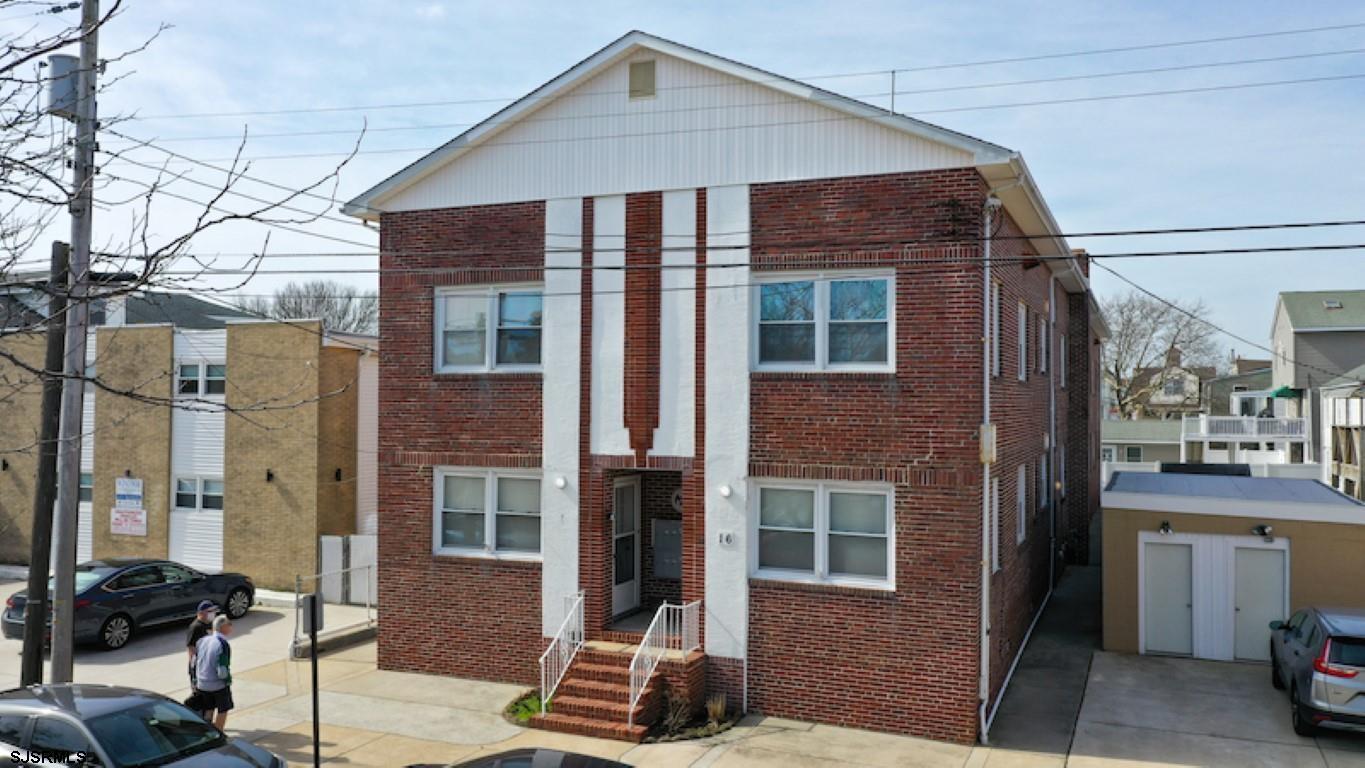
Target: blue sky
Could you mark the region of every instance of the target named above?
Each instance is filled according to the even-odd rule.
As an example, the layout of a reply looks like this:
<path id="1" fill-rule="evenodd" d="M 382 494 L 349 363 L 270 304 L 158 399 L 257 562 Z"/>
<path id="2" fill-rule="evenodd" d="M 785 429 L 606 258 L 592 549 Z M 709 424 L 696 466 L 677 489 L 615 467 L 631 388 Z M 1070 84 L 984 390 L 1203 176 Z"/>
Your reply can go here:
<path id="1" fill-rule="evenodd" d="M 137 44 L 164 22 L 172 25 L 148 50 L 110 68 L 127 75 L 101 103 L 101 113 L 152 115 L 517 97 L 629 30 L 639 29 L 793 77 L 872 71 L 1365 22 L 1365 9 L 1353 3 L 1090 3 L 719 2 L 661 3 L 254 2 L 206 3 L 184 0 L 132 0 L 128 11 L 107 29 L 101 41 L 105 56 Z M 1066 231 L 1195 226 L 1365 217 L 1365 83 L 1364 79 L 1139 99 L 925 114 L 923 118 L 1022 151 L 1060 223 Z M 1365 251 L 1125 260 L 1114 267 L 1164 297 L 1206 301 L 1217 324 L 1265 344 L 1276 291 L 1360 286 Z M 899 91 L 1365 48 L 1365 35 L 1358 29 L 1003 65 L 967 67 L 898 75 Z M 1205 69 L 898 97 L 897 109 L 912 114 L 959 107 L 1365 73 L 1365 53 Z M 190 137 L 359 128 L 364 117 L 372 128 L 469 123 L 485 117 L 500 105 L 490 104 L 280 116 L 137 120 L 120 129 L 202 159 L 224 159 L 236 148 L 233 140 L 180 141 Z M 1363 228 L 1072 241 L 1095 252 L 1365 241 Z M 363 154 L 343 170 L 339 198 L 361 191 L 418 156 L 419 152 Z M 346 151 L 354 136 L 251 138 L 246 155 Z M 251 175 L 291 185 L 323 174 L 334 159 L 255 161 Z M 374 132 L 363 141 L 365 151 L 432 147 L 460 128 Z M 202 237 L 195 250 L 235 252 L 260 247 L 260 228 L 235 227 Z M 812 81 L 851 95 L 885 92 L 887 75 Z M 312 251 L 351 247 L 275 231 L 271 250 Z M 271 267 L 372 268 L 373 259 L 272 261 Z M 173 234 L 187 207 L 169 200 L 157 207 L 153 231 Z M 309 229 L 373 244 L 376 236 L 353 225 L 320 221 Z M 118 209 L 100 213 L 97 231 L 114 239 L 128 230 L 129 213 Z M 1118 280 L 1099 272 L 1093 281 L 1102 296 L 1123 290 Z M 105 174 L 146 179 L 145 169 L 111 163 Z M 261 276 L 245 292 L 266 292 L 289 277 Z M 375 285 L 373 275 L 334 275 L 361 288 Z M 203 197 L 208 190 L 180 183 L 180 194 Z M 146 149 L 135 156 L 152 163 L 165 158 Z M 199 169 L 192 178 L 211 183 L 215 173 Z M 240 190 L 264 196 L 270 189 L 246 184 Z M 1247 355 L 1258 354 L 1241 342 L 1224 341 Z"/>

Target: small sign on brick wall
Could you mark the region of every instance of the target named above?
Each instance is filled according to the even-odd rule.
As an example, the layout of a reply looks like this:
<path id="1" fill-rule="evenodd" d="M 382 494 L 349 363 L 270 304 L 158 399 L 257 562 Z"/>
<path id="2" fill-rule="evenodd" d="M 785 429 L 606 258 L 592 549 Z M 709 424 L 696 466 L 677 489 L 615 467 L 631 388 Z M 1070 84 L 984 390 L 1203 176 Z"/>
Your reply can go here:
<path id="1" fill-rule="evenodd" d="M 135 509 L 115 507 L 111 511 L 111 533 L 118 535 L 141 536 L 145 537 L 147 533 L 147 513 L 145 509 Z"/>

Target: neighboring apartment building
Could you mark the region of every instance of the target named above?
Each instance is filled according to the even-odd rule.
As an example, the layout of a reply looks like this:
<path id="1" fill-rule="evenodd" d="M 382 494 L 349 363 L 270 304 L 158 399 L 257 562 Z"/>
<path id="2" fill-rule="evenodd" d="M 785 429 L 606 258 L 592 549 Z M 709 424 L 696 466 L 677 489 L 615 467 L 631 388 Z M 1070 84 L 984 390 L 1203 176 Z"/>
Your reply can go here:
<path id="1" fill-rule="evenodd" d="M 1335 380 L 1325 383 L 1322 387 L 1321 412 L 1323 416 L 1323 429 L 1321 440 L 1326 452 L 1323 458 L 1323 481 L 1341 492 L 1358 500 L 1365 500 L 1365 475 L 1362 471 L 1365 453 L 1365 363 Z"/>
<path id="2" fill-rule="evenodd" d="M 1205 382 L 1217 375 L 1214 366 L 1192 366 L 1182 364 L 1182 350 L 1173 347 L 1167 352 L 1164 365 L 1139 368 L 1134 371 L 1132 391 L 1145 392 L 1138 398 L 1139 416 L 1146 419 L 1179 419 L 1183 416 L 1200 413 L 1204 405 L 1202 397 Z"/>
<path id="3" fill-rule="evenodd" d="M 89 384 L 85 392 L 77 560 L 114 556 L 166 557 L 205 571 L 241 570 L 265 588 L 292 589 L 296 576 L 317 573 L 318 535 L 373 532 L 377 492 L 374 433 L 377 399 L 377 341 L 372 337 L 325 332 L 316 321 L 267 322 L 187 295 L 144 293 L 94 308 L 87 363 L 100 385 Z M 28 563 L 41 389 L 37 376 L 12 362 L 0 360 L 0 380 L 16 394 L 0 400 L 0 562 Z M 11 292 L 9 306 L 27 305 L 33 315 L 9 314 L 11 329 L 0 340 L 0 345 L 32 367 L 43 362 L 42 295 Z M 118 484 L 127 497 L 115 499 Z"/>
<path id="4" fill-rule="evenodd" d="M 1331 446 L 1322 440 L 1321 390 L 1326 383 L 1339 379 L 1365 362 L 1365 290 L 1334 290 L 1303 292 L 1283 292 L 1278 295 L 1271 331 L 1272 345 L 1275 354 L 1272 371 L 1272 386 L 1287 398 L 1285 416 L 1307 418 L 1309 440 L 1304 445 L 1303 461 L 1327 464 L 1332 460 L 1324 451 Z"/>
<path id="5" fill-rule="evenodd" d="M 1063 555 L 1084 559 L 1098 498 L 1098 343 L 1105 331 L 1088 284 L 1086 259 L 1072 255 L 1017 152 L 634 31 L 349 203 L 344 211 L 379 223 L 381 235 L 380 588 L 379 664 L 382 668 L 536 684 L 542 650 L 572 651 L 575 625 L 592 640 L 642 641 L 652 618 L 679 616 L 700 639 L 677 680 L 696 707 L 705 691 L 725 693 L 732 707 L 964 742 L 981 735 Z M 594 644 L 577 655 L 542 727 L 639 739 L 625 712 L 649 719 L 650 701 L 634 709 L 613 654 Z"/>

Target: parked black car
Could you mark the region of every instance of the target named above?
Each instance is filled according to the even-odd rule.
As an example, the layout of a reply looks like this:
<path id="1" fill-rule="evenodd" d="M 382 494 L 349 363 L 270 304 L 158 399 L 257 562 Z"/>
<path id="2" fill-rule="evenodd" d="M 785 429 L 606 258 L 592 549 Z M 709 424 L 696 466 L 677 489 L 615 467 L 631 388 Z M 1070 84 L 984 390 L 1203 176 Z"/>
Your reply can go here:
<path id="1" fill-rule="evenodd" d="M 108 649 L 121 648 L 139 628 L 168 622 L 186 621 L 195 614 L 198 603 L 205 599 L 214 600 L 230 618 L 236 619 L 245 614 L 253 604 L 255 587 L 250 578 L 238 573 L 205 574 L 183 565 L 169 561 L 137 558 L 110 558 L 82 563 L 76 567 L 74 636 L 77 643 L 98 643 Z M 19 591 L 7 601 L 0 625 L 6 638 L 22 638 L 26 591 Z"/>
<path id="2" fill-rule="evenodd" d="M 285 768 L 284 759 L 250 743 L 230 738 L 181 704 L 151 692 L 115 686 L 80 684 L 33 685 L 0 693 L 0 759 L 16 764 L 54 764 L 116 768 L 131 766 L 212 766 L 216 768 Z"/>

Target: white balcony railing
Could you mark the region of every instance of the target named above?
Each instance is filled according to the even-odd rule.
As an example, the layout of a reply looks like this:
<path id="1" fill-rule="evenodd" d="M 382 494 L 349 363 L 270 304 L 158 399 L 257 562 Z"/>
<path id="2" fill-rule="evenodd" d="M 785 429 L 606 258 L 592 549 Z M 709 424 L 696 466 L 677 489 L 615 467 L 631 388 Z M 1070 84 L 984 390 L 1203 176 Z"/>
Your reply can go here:
<path id="1" fill-rule="evenodd" d="M 585 641 L 584 622 L 584 593 L 580 592 L 566 598 L 566 616 L 550 645 L 540 658 L 541 685 L 540 689 L 541 711 L 543 715 L 547 710 L 547 703 L 559 685 L 577 653 L 583 646 Z"/>
<path id="2" fill-rule="evenodd" d="M 1301 441 L 1307 438 L 1307 419 L 1282 417 L 1252 417 L 1196 415 L 1184 417 L 1182 424 L 1182 439 L 1218 441 L 1240 440 L 1259 441 L 1280 440 Z"/>
<path id="3" fill-rule="evenodd" d="M 628 724 L 633 725 L 634 711 L 660 660 L 671 651 L 677 651 L 683 657 L 700 647 L 700 600 L 681 605 L 662 604 L 644 635 L 630 663 L 630 685 L 628 713 Z"/>

